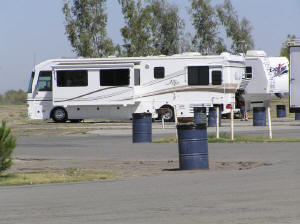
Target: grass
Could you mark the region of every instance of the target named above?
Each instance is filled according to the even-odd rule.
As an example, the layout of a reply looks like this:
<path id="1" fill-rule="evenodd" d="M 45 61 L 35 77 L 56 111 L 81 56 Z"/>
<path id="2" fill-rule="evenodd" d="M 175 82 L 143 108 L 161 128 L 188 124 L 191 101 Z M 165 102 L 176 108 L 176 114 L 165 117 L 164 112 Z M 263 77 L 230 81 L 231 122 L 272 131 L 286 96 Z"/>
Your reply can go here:
<path id="1" fill-rule="evenodd" d="M 7 125 L 11 128 L 12 132 L 16 137 L 21 136 L 52 136 L 75 135 L 82 135 L 86 134 L 90 131 L 95 129 L 101 123 L 117 122 L 115 120 L 97 119 L 88 119 L 83 123 L 75 124 L 77 123 L 53 123 L 52 121 L 34 120 L 28 120 L 27 111 L 27 105 L 0 105 L 0 120 L 7 120 Z M 286 105 L 287 118 L 294 118 L 295 114 L 289 113 L 288 106 L 288 98 L 284 99 L 274 98 L 271 102 L 271 110 L 272 118 L 276 118 L 276 105 Z M 252 118 L 254 113 L 250 112 L 248 117 Z M 129 120 L 118 120 L 118 122 L 125 122 L 129 122 Z M 169 139 L 168 141 L 174 141 Z"/>
<path id="2" fill-rule="evenodd" d="M 94 130 L 100 124 L 98 123 L 104 124 L 112 122 L 124 123 L 128 123 L 129 120 L 97 119 L 85 119 L 85 123 L 69 123 L 71 122 L 63 123 L 55 123 L 50 120 L 29 120 L 27 114 L 27 105 L 0 105 L 0 120 L 6 120 L 8 127 L 10 127 L 14 136 L 56 136 L 73 135 L 77 135 L 88 134 L 89 131 Z"/>
<path id="3" fill-rule="evenodd" d="M 116 179 L 116 171 L 107 171 L 89 170 L 72 168 L 68 168 L 60 171 L 54 171 L 27 173 L 14 173 L 4 174 L 0 175 L 0 186 L 26 185 L 40 184 L 57 183 L 82 182 L 87 181 L 106 180 L 110 179 Z"/>
<path id="4" fill-rule="evenodd" d="M 208 135 L 208 143 L 238 143 L 245 142 L 243 143 L 256 142 L 300 142 L 300 138 L 275 138 L 271 139 L 267 137 L 263 136 L 251 136 L 235 135 L 233 140 L 230 139 L 230 135 L 229 134 L 225 132 L 221 132 L 218 139 L 215 134 L 212 134 Z M 177 141 L 176 137 L 169 137 L 167 138 L 161 138 L 153 141 L 153 143 L 176 143 Z"/>

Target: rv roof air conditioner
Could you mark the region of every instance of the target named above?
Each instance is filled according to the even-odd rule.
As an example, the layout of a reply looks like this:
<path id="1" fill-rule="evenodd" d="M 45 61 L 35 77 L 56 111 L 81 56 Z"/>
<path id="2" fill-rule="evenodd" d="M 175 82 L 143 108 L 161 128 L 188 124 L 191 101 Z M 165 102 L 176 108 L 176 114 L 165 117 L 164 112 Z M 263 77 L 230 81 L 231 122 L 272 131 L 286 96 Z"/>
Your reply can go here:
<path id="1" fill-rule="evenodd" d="M 199 52 L 184 52 L 180 54 L 176 54 L 172 55 L 173 57 L 184 56 L 201 56 L 203 55 Z"/>
<path id="2" fill-rule="evenodd" d="M 185 56 L 201 56 L 201 53 L 199 52 L 183 52 L 182 55 Z"/>
<path id="3" fill-rule="evenodd" d="M 253 57 L 265 57 L 268 55 L 264 52 L 266 51 L 258 50 L 248 50 L 246 54 L 246 56 Z"/>
<path id="4" fill-rule="evenodd" d="M 226 57 L 226 56 L 230 56 L 231 54 L 227 52 L 223 52 L 219 55 Z"/>

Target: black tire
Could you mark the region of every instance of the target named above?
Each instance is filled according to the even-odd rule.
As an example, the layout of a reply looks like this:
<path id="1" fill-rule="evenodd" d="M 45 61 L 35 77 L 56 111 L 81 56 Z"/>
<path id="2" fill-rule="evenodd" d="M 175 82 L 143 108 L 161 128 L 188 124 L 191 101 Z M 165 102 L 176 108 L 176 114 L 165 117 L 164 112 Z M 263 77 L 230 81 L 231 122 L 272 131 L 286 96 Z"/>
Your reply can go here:
<path id="1" fill-rule="evenodd" d="M 174 122 L 175 120 L 174 108 L 172 106 L 168 105 L 164 105 L 160 108 L 163 108 L 168 109 L 168 112 L 162 115 L 159 115 L 159 116 L 161 120 L 163 116 L 165 118 L 163 119 L 167 122 Z"/>
<path id="2" fill-rule="evenodd" d="M 53 109 L 53 110 L 51 114 L 53 115 L 51 116 L 54 122 L 59 123 L 63 123 L 67 121 L 68 119 L 68 115 L 65 109 L 61 107 L 60 107 Z"/>

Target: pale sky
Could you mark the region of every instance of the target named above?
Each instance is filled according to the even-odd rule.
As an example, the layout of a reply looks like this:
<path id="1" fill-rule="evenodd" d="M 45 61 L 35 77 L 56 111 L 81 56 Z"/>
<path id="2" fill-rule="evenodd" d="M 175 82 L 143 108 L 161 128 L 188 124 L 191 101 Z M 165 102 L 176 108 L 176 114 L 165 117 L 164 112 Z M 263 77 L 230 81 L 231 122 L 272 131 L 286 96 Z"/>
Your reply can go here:
<path id="1" fill-rule="evenodd" d="M 0 11 L 0 94 L 12 89 L 16 90 L 20 89 L 27 90 L 29 77 L 34 64 L 48 59 L 75 56 L 69 43 L 65 35 L 64 24 L 64 17 L 62 12 L 62 8 L 64 0 L 0 0 L 1 4 Z M 286 39 L 287 34 L 294 34 L 300 39 L 300 0 L 231 0 L 240 17 L 246 17 L 250 22 L 253 28 L 252 33 L 256 49 L 265 50 L 268 55 L 273 56 L 278 56 L 282 44 Z M 120 33 L 120 29 L 123 24 L 123 19 L 120 7 L 116 0 L 107 0 L 108 26 L 108 35 L 113 39 L 114 43 L 121 43 L 122 39 Z M 189 5 L 189 0 L 169 0 L 169 2 L 176 3 L 180 9 L 180 16 L 185 20 L 187 32 L 193 32 L 190 18 L 186 9 Z M 223 0 L 212 0 L 213 4 L 224 2 Z"/>

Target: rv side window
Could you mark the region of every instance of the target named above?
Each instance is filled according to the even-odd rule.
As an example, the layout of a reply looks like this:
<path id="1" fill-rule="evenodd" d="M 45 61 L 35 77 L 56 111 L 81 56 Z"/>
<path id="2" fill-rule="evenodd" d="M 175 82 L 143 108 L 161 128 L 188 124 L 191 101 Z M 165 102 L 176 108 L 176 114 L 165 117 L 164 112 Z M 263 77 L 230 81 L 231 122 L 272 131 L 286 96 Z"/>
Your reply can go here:
<path id="1" fill-rule="evenodd" d="M 88 86 L 88 71 L 86 70 L 64 70 L 60 71 L 57 71 L 57 86 L 60 87 L 75 87 Z"/>
<path id="2" fill-rule="evenodd" d="M 31 77 L 29 83 L 28 89 L 27 93 L 32 93 L 32 87 L 33 81 L 35 74 L 35 72 L 32 72 Z"/>
<path id="3" fill-rule="evenodd" d="M 154 67 L 154 78 L 157 79 L 163 79 L 165 76 L 165 68 L 163 67 Z"/>
<path id="4" fill-rule="evenodd" d="M 39 74 L 39 76 L 37 86 L 37 90 L 40 91 L 52 91 L 52 72 L 50 71 L 41 71 Z"/>
<path id="5" fill-rule="evenodd" d="M 130 81 L 130 73 L 129 69 L 112 69 L 110 70 L 100 70 L 100 85 L 103 86 L 124 86 L 129 85 Z"/>
<path id="6" fill-rule="evenodd" d="M 252 67 L 251 66 L 247 66 L 245 69 L 245 76 L 247 79 L 251 79 L 252 77 Z"/>
<path id="7" fill-rule="evenodd" d="M 191 85 L 208 85 L 209 83 L 209 67 L 207 66 L 192 66 L 188 67 L 188 84 Z"/>
<path id="8" fill-rule="evenodd" d="M 140 84 L 140 69 L 134 69 L 134 84 L 135 86 L 139 86 Z"/>
<path id="9" fill-rule="evenodd" d="M 221 85 L 222 83 L 222 72 L 220 71 L 212 71 L 212 85 Z"/>

